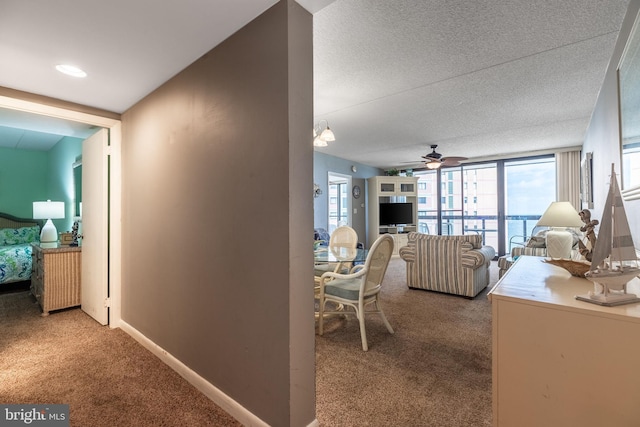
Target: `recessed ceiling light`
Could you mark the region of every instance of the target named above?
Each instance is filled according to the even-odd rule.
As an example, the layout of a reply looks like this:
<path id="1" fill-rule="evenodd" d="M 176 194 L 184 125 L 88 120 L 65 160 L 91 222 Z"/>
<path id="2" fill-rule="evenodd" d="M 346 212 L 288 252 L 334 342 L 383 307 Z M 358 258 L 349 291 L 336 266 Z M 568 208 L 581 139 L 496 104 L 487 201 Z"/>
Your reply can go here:
<path id="1" fill-rule="evenodd" d="M 87 73 L 79 68 L 76 67 L 71 65 L 63 64 L 58 64 L 60 65 L 56 65 L 56 69 L 61 72 L 68 75 L 75 77 L 80 77 L 80 78 L 88 76 L 87 75 Z"/>

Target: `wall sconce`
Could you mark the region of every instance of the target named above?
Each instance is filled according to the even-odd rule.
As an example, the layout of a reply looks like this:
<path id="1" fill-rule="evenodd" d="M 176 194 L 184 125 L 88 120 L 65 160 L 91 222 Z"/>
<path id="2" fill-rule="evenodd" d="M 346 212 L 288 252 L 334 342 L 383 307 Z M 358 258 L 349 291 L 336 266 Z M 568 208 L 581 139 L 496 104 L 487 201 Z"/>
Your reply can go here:
<path id="1" fill-rule="evenodd" d="M 314 198 L 318 198 L 322 193 L 322 191 L 319 185 L 315 183 L 314 182 L 313 189 L 313 196 Z"/>
<path id="2" fill-rule="evenodd" d="M 334 134 L 329 127 L 328 121 L 323 119 L 316 125 L 315 124 L 313 132 L 314 138 L 313 145 L 317 147 L 324 147 L 328 146 L 328 142 L 336 141 Z M 326 126 L 324 127 L 321 126 L 322 122 L 326 122 Z"/>

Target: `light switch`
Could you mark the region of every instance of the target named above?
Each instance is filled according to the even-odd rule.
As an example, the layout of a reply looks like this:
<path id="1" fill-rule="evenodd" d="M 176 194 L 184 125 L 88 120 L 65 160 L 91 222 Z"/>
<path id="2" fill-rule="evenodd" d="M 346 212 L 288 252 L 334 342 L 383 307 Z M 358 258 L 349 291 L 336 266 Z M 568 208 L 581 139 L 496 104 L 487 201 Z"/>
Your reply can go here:
<path id="1" fill-rule="evenodd" d="M 354 208 L 353 210 L 353 214 L 357 214 L 357 208 Z"/>

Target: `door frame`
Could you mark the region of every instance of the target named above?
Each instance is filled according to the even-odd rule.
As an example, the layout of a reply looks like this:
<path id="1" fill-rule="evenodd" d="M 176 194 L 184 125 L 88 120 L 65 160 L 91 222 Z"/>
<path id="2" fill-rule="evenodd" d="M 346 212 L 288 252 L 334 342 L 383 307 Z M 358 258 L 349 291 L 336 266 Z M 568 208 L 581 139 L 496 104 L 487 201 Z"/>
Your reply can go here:
<path id="1" fill-rule="evenodd" d="M 122 186 L 121 145 L 122 141 L 121 120 L 92 113 L 87 113 L 27 100 L 4 95 L 0 95 L 0 108 L 4 108 L 84 123 L 109 129 L 110 140 L 109 153 L 111 157 L 110 164 L 110 171 L 105 178 L 109 184 L 109 221 L 110 225 L 109 240 L 109 268 L 108 266 L 110 303 L 109 328 L 116 328 L 120 326 L 121 316 L 122 238 L 121 216 L 122 210 L 121 198 Z M 24 93 L 24 97 L 38 98 L 30 94 Z"/>

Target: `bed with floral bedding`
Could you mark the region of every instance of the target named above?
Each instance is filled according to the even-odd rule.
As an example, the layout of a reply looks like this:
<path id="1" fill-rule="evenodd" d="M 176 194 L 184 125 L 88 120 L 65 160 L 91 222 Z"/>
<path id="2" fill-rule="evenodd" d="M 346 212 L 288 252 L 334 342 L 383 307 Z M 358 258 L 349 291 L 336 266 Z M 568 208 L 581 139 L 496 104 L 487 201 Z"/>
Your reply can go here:
<path id="1" fill-rule="evenodd" d="M 0 213 L 0 285 L 7 283 L 30 280 L 31 276 L 32 262 L 32 248 L 30 244 L 39 242 L 40 227 L 40 222 L 32 219 L 24 219 L 12 216 L 4 213 Z"/>

